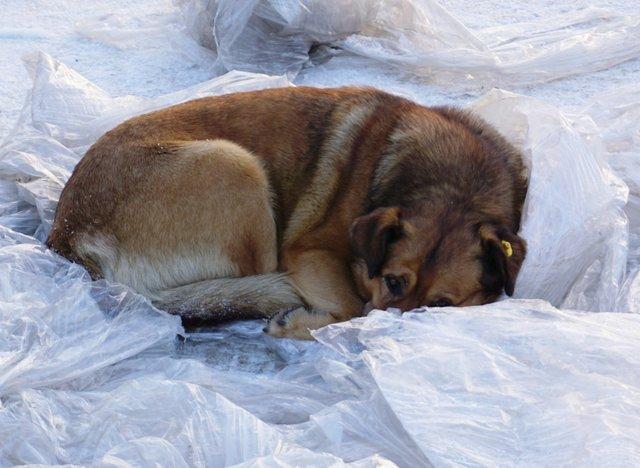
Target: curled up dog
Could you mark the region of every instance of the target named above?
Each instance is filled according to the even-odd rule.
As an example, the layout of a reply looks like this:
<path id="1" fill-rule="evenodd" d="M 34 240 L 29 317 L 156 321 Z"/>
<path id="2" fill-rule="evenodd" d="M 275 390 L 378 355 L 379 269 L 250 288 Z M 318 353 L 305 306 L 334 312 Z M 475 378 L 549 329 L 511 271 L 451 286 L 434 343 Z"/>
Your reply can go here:
<path id="1" fill-rule="evenodd" d="M 134 118 L 103 135 L 86 153 L 62 192 L 48 245 L 60 254 L 85 266 L 93 276 L 120 282 L 148 297 L 158 307 L 181 316 L 185 323 L 219 322 L 225 320 L 271 317 L 265 330 L 276 337 L 311 338 L 310 330 L 358 316 L 373 308 L 397 307 L 404 311 L 421 306 L 466 306 L 494 301 L 504 292 L 511 295 L 526 252 L 525 242 L 517 234 L 527 186 L 521 154 L 488 124 L 466 112 L 447 108 L 429 108 L 371 88 L 320 89 L 300 87 L 265 90 L 198 99 Z"/>

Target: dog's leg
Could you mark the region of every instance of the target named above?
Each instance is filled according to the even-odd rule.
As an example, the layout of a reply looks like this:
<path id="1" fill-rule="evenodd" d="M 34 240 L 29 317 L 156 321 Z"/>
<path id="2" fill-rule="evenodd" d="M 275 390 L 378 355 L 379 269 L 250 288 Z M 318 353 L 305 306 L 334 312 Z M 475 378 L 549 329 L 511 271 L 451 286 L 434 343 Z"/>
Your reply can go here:
<path id="1" fill-rule="evenodd" d="M 153 303 L 160 308 L 181 317 L 184 325 L 194 325 L 232 320 L 263 318 L 268 317 L 280 311 L 300 307 L 303 303 L 290 283 L 286 274 L 280 273 L 266 274 L 236 278 L 223 278 L 203 281 L 160 291 L 153 294 Z"/>
<path id="2" fill-rule="evenodd" d="M 310 331 L 334 323 L 348 320 L 353 317 L 361 315 L 363 308 L 363 303 L 356 293 L 348 266 L 343 259 L 328 251 L 320 250 L 305 251 L 297 256 L 289 255 L 287 266 L 292 282 L 298 293 L 309 306 L 309 309 L 299 307 L 292 310 L 281 311 L 273 316 L 265 328 L 265 332 L 273 336 L 301 339 L 313 339 Z"/>

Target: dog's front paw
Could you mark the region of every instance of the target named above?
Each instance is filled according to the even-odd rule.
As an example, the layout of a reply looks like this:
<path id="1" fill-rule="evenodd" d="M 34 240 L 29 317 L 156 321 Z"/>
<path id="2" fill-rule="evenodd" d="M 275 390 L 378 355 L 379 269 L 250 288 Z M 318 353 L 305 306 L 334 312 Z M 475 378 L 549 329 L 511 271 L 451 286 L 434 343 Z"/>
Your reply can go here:
<path id="1" fill-rule="evenodd" d="M 270 335 L 275 337 L 290 338 L 304 340 L 313 340 L 310 331 L 321 327 L 327 324 L 326 314 L 316 313 L 303 308 L 298 308 L 279 312 L 272 316 L 263 330 Z"/>

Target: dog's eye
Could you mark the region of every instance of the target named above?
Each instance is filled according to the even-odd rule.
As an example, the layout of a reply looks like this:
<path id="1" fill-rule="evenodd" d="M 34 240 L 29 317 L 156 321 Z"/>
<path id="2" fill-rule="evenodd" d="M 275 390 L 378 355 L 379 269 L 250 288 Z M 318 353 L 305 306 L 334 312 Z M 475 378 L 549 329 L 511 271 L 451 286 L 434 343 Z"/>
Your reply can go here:
<path id="1" fill-rule="evenodd" d="M 402 277 L 399 278 L 395 276 L 391 275 L 386 275 L 384 278 L 386 285 L 388 289 L 394 296 L 398 296 L 402 295 L 403 289 L 407 281 Z"/>
<path id="2" fill-rule="evenodd" d="M 447 307 L 452 306 L 452 301 L 446 298 L 441 298 L 429 304 L 429 307 Z"/>

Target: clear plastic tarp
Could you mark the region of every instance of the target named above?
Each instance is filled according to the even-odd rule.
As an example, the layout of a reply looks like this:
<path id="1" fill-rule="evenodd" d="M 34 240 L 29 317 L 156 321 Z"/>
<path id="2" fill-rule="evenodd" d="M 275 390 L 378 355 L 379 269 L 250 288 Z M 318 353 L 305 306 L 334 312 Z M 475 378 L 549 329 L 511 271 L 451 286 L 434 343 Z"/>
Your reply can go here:
<path id="1" fill-rule="evenodd" d="M 453 80 L 470 85 L 522 84 L 542 82 L 575 74 L 604 69 L 640 55 L 640 12 L 635 16 L 624 15 L 614 11 L 595 7 L 554 17 L 541 16 L 539 21 L 496 26 L 475 31 L 465 26 L 434 0 L 252 0 L 239 3 L 234 0 L 174 0 L 181 9 L 186 26 L 199 43 L 217 52 L 219 66 L 223 68 L 293 76 L 311 60 L 319 60 L 343 51 L 375 60 L 449 85 Z"/>
<path id="2" fill-rule="evenodd" d="M 493 89 L 471 106 L 524 151 L 531 179 L 521 233 L 529 243 L 529 254 L 522 269 L 514 298 L 483 307 L 424 310 L 406 314 L 384 311 L 316 331 L 317 342 L 278 340 L 262 334 L 262 322 L 243 322 L 186 334 L 178 319 L 154 308 L 147 300 L 120 285 L 91 280 L 85 271 L 43 247 L 61 189 L 82 154 L 101 134 L 131 116 L 197 97 L 268 87 L 293 86 L 283 74 L 307 65 L 309 48 L 316 42 L 357 53 L 357 44 L 368 44 L 367 53 L 392 62 L 471 73 L 478 81 L 497 76 L 520 81 L 525 63 L 503 51 L 525 44 L 508 40 L 517 31 L 505 27 L 484 36 L 467 30 L 433 2 L 397 2 L 396 29 L 439 43 L 432 50 L 457 50 L 460 55 L 436 54 L 391 34 L 391 13 L 363 1 L 350 2 L 349 14 L 321 14 L 330 2 L 246 2 L 247 8 L 233 8 L 232 1 L 200 3 L 219 17 L 212 44 L 226 69 L 249 58 L 260 65 L 255 56 L 234 55 L 250 49 L 220 45 L 236 34 L 235 46 L 263 30 L 261 25 L 249 35 L 244 25 L 268 20 L 291 32 L 288 38 L 311 38 L 300 51 L 300 61 L 290 68 L 289 44 L 274 43 L 273 54 L 287 63 L 274 64 L 278 76 L 234 71 L 188 89 L 152 99 L 135 96 L 113 97 L 63 64 L 41 52 L 25 59 L 34 83 L 16 127 L 0 147 L 0 465 L 25 464 L 119 466 L 161 465 L 180 466 L 443 466 L 476 465 L 531 466 L 567 464 L 589 466 L 640 464 L 640 215 L 640 86 L 633 85 L 594 96 L 580 109 L 559 109 L 532 98 Z M 633 19 L 589 9 L 534 36 L 579 61 L 574 72 L 616 63 L 601 61 L 605 55 L 619 60 L 637 50 L 626 41 L 636 40 Z M 539 43 L 533 68 L 562 77 L 565 63 Z M 192 16 L 194 31 L 210 23 L 211 16 Z M 502 67 L 485 61 L 503 47 Z M 459 58 L 452 68 L 432 57 Z M 422 50 L 420 59 L 402 50 Z M 465 59 L 480 56 L 477 68 Z M 103 37 L 123 39 L 104 30 Z M 552 76 L 533 73 L 535 80 Z M 235 14 L 237 23 L 223 23 Z M 579 22 L 564 30 L 567 20 Z"/>

